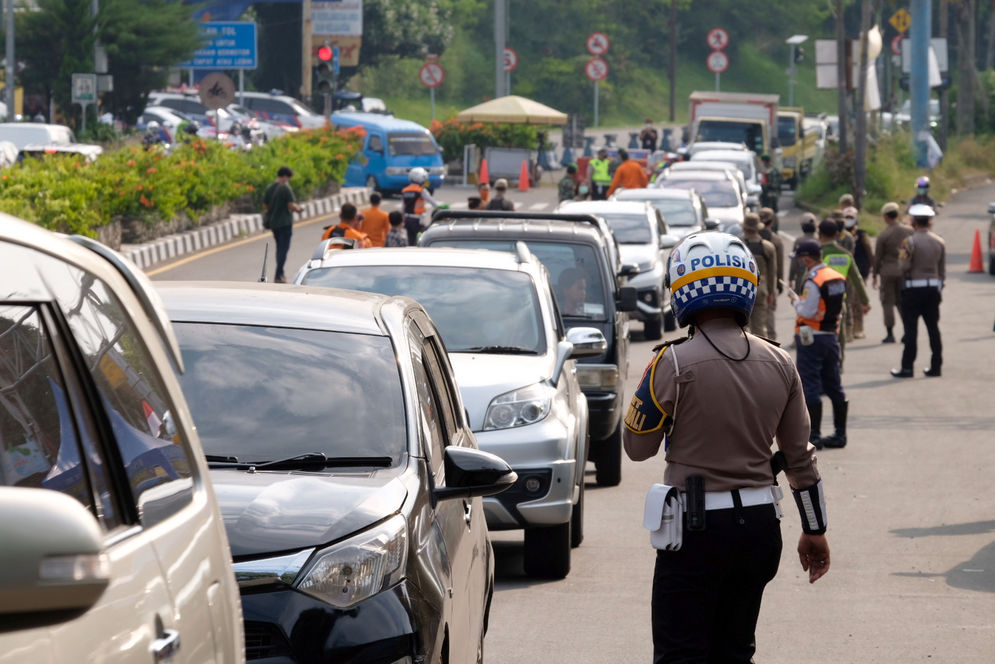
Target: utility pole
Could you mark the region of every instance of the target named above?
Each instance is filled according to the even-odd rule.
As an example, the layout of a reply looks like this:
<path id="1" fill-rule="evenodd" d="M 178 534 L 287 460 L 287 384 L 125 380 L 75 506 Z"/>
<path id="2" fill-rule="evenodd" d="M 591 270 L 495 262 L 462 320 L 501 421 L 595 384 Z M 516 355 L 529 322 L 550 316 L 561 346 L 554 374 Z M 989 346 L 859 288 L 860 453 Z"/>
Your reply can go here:
<path id="1" fill-rule="evenodd" d="M 312 95 L 312 71 L 313 67 L 312 56 L 312 4 L 311 0 L 303 0 L 302 7 L 302 78 L 301 93 L 304 98 L 309 101 Z"/>
<path id="2" fill-rule="evenodd" d="M 506 44 L 507 16 L 507 0 L 495 0 L 495 25 L 494 29 L 495 43 L 495 71 L 496 75 L 495 94 L 496 99 L 507 95 L 506 82 L 507 78 L 504 71 L 504 52 Z"/>
<path id="3" fill-rule="evenodd" d="M 835 0 L 836 23 L 837 59 L 838 101 L 839 152 L 844 155 L 848 149 L 848 134 L 847 127 L 848 123 L 847 84 L 849 73 L 847 69 L 848 58 L 846 57 L 849 50 L 845 35 L 843 0 Z"/>
<path id="4" fill-rule="evenodd" d="M 675 119 L 676 91 L 676 69 L 677 47 L 677 0 L 670 0 L 670 53 L 668 65 L 669 81 L 669 121 L 674 123 Z"/>
<path id="5" fill-rule="evenodd" d="M 929 129 L 928 118 L 929 85 L 928 66 L 928 57 L 931 34 L 931 4 L 929 0 L 911 0 L 910 12 L 912 19 L 910 33 L 911 60 L 910 73 L 911 131 L 914 152 L 918 166 L 923 168 L 928 166 L 926 137 Z"/>
<path id="6" fill-rule="evenodd" d="M 9 122 L 14 120 L 15 88 L 16 84 L 14 26 L 14 0 L 7 0 L 6 13 L 6 38 L 5 91 L 5 102 L 7 109 L 7 116 L 6 120 Z"/>
<path id="7" fill-rule="evenodd" d="M 947 149 L 950 104 L 948 92 L 946 86 L 941 86 L 939 91 L 940 111 L 940 147 L 945 153 Z M 939 13 L 939 36 L 943 38 L 947 38 L 949 34 L 949 7 L 948 0 L 940 0 Z"/>
<path id="8" fill-rule="evenodd" d="M 871 0 L 861 0 L 860 48 L 857 96 L 855 102 L 855 134 L 854 138 L 855 152 L 854 175 L 854 187 L 853 194 L 857 208 L 860 208 L 864 191 L 866 174 L 867 138 L 867 112 L 865 108 L 866 102 L 868 47 L 868 32 L 870 28 L 871 14 Z"/>

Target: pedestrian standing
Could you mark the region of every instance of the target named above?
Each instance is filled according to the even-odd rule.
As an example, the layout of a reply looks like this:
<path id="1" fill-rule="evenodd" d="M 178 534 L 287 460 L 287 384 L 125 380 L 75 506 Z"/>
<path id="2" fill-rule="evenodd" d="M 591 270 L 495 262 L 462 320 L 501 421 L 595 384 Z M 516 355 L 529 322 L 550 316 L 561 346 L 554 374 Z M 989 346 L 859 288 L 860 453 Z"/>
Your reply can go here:
<path id="1" fill-rule="evenodd" d="M 385 247 L 408 247 L 407 233 L 403 227 L 403 214 L 399 211 L 393 211 L 389 213 L 389 221 L 391 228 L 385 240 Z"/>
<path id="2" fill-rule="evenodd" d="M 293 213 L 298 212 L 302 209 L 296 202 L 294 194 L 289 182 L 293 175 L 293 171 L 288 166 L 282 166 L 278 169 L 276 179 L 266 189 L 263 194 L 264 216 L 264 225 L 272 231 L 276 244 L 276 267 L 274 283 L 286 283 L 284 268 L 292 237 Z"/>
<path id="3" fill-rule="evenodd" d="M 657 130 L 653 127 L 653 122 L 651 118 L 647 118 L 644 126 L 639 135 L 640 142 L 642 149 L 652 152 L 656 150 L 658 135 Z"/>
<path id="4" fill-rule="evenodd" d="M 489 201 L 491 190 L 490 183 L 486 181 L 478 183 L 477 187 L 479 195 L 483 205 L 486 205 Z"/>
<path id="5" fill-rule="evenodd" d="M 867 232 L 859 227 L 859 214 L 855 208 L 848 208 L 849 215 L 845 209 L 844 219 L 846 230 L 854 239 L 854 248 L 853 252 L 855 266 L 866 284 L 869 277 L 873 253 Z M 847 304 L 847 314 L 852 324 L 852 338 L 857 339 L 865 338 L 863 311 L 856 297 L 848 293 Z"/>
<path id="6" fill-rule="evenodd" d="M 826 265 L 841 274 L 847 282 L 847 292 L 858 300 L 865 315 L 871 307 L 864 282 L 855 266 L 852 254 L 835 242 L 839 232 L 839 225 L 835 219 L 828 218 L 821 221 L 818 227 L 819 240 L 822 246 L 822 255 Z M 841 366 L 845 353 L 846 336 L 842 328 L 839 337 L 841 352 Z M 845 306 L 843 326 L 846 324 Z"/>
<path id="7" fill-rule="evenodd" d="M 807 271 L 802 261 L 797 258 L 792 258 L 789 269 L 788 281 L 791 288 L 796 293 L 800 293 L 807 278 Z M 816 234 L 817 220 L 814 214 L 808 212 L 803 214 L 800 226 L 802 235 L 795 239 L 792 252 L 797 250 L 799 243 L 804 240 L 817 240 Z"/>
<path id="8" fill-rule="evenodd" d="M 485 208 L 489 210 L 510 211 L 514 211 L 515 207 L 513 202 L 506 198 L 506 194 L 508 186 L 507 180 L 503 178 L 499 178 L 495 183 L 494 188 L 494 196 L 489 202 Z"/>
<path id="9" fill-rule="evenodd" d="M 358 229 L 367 235 L 373 247 L 384 247 L 386 236 L 390 229 L 388 213 L 385 212 L 379 207 L 382 200 L 381 195 L 374 191 L 370 196 L 370 207 L 362 211 L 363 221 Z"/>
<path id="10" fill-rule="evenodd" d="M 423 227 L 422 217 L 426 210 L 426 205 L 430 205 L 434 208 L 439 207 L 424 184 L 428 181 L 428 173 L 423 167 L 414 167 L 409 172 L 409 184 L 401 191 L 402 204 L 405 227 L 408 234 L 408 244 L 413 247 L 417 242 L 417 238 Z"/>
<path id="11" fill-rule="evenodd" d="M 763 153 L 761 157 L 762 166 L 760 171 L 761 177 L 761 189 L 760 202 L 762 206 L 768 207 L 777 212 L 782 180 L 782 176 L 780 170 L 773 165 L 769 154 Z"/>
<path id="12" fill-rule="evenodd" d="M 908 378 L 914 375 L 913 367 L 917 352 L 918 319 L 922 317 L 927 330 L 931 352 L 930 366 L 922 372 L 928 377 L 937 377 L 941 376 L 942 356 L 942 342 L 938 324 L 942 290 L 945 280 L 945 243 L 940 237 L 929 230 L 935 211 L 929 206 L 921 203 L 911 206 L 910 211 L 914 233 L 904 239 L 899 251 L 899 266 L 904 278 L 900 308 L 904 330 L 903 340 L 904 346 L 900 369 L 891 370 L 893 377 Z"/>
<path id="13" fill-rule="evenodd" d="M 903 279 L 899 264 L 899 249 L 903 241 L 914 232 L 912 228 L 900 221 L 900 208 L 896 202 L 887 202 L 880 210 L 886 226 L 876 238 L 872 270 L 873 274 L 873 286 L 880 289 L 879 293 L 882 306 L 884 322 L 887 333 L 881 343 L 894 343 L 895 310 L 900 300 Z"/>
<path id="14" fill-rule="evenodd" d="M 597 156 L 589 161 L 587 171 L 586 178 L 589 184 L 591 195 L 591 200 L 606 200 L 608 190 L 612 183 L 611 162 L 607 157 L 607 150 L 604 146 L 597 150 Z"/>
<path id="15" fill-rule="evenodd" d="M 817 448 L 843 448 L 846 444 L 846 428 L 848 404 L 840 379 L 841 351 L 839 340 L 840 317 L 843 309 L 846 289 L 845 278 L 823 262 L 819 242 L 807 240 L 800 243 L 793 255 L 806 265 L 807 279 L 800 295 L 788 293 L 796 312 L 795 340 L 798 368 L 810 421 L 810 442 Z M 821 437 L 822 393 L 828 396 L 833 408 L 834 433 L 826 437 Z"/>
<path id="16" fill-rule="evenodd" d="M 771 441 L 775 440 L 801 517 L 802 529 L 797 548 L 801 564 L 812 584 L 830 569 L 824 493 L 808 438 L 809 426 L 799 376 L 788 353 L 744 330 L 753 306 L 758 276 L 751 255 L 741 240 L 723 232 L 691 233 L 675 247 L 669 258 L 667 281 L 678 323 L 690 326 L 688 338 L 662 346 L 641 379 L 626 415 L 623 442 L 627 455 L 636 462 L 656 456 L 665 440 L 664 482 L 681 493 L 677 519 L 683 529 L 681 546 L 675 550 L 657 550 L 652 591 L 653 663 L 692 662 L 750 662 L 756 649 L 755 632 L 765 585 L 776 575 L 781 552 L 779 490 L 772 466 Z"/>
<path id="17" fill-rule="evenodd" d="M 617 189 L 628 189 L 645 188 L 649 183 L 649 179 L 644 169 L 638 162 L 629 159 L 628 152 L 624 149 L 619 149 L 618 152 L 620 163 L 613 176 L 609 188 L 607 192 L 607 196 L 611 196 Z"/>
<path id="18" fill-rule="evenodd" d="M 760 236 L 772 244 L 775 249 L 775 276 L 776 292 L 767 310 L 766 337 L 773 341 L 777 341 L 776 320 L 777 296 L 783 292 L 784 284 L 784 244 L 778 232 L 778 217 L 771 208 L 763 207 L 759 212 L 761 224 L 759 231 Z"/>
<path id="19" fill-rule="evenodd" d="M 566 168 L 566 172 L 562 179 L 558 182 L 558 202 L 575 200 L 577 192 L 577 184 L 576 180 L 577 166 L 574 164 L 569 164 Z"/>
<path id="20" fill-rule="evenodd" d="M 769 332 L 767 328 L 768 312 L 776 295 L 776 250 L 773 244 L 762 238 L 759 233 L 760 225 L 759 215 L 752 213 L 746 213 L 743 225 L 743 241 L 754 258 L 759 275 L 759 281 L 755 301 L 749 321 L 750 332 L 758 336 L 768 338 Z"/>

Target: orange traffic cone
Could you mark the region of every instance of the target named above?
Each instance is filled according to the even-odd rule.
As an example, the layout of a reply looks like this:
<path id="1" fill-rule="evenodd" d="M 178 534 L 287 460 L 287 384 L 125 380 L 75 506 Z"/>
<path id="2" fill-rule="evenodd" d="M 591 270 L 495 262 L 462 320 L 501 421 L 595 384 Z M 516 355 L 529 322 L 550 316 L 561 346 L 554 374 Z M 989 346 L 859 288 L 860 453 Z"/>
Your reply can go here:
<path id="1" fill-rule="evenodd" d="M 521 168 L 520 177 L 518 183 L 518 191 L 529 191 L 529 177 L 528 166 L 527 161 L 523 160 Z"/>
<path id="2" fill-rule="evenodd" d="M 487 163 L 485 158 L 481 160 L 480 172 L 479 175 L 478 182 L 482 183 L 486 182 L 489 183 L 489 175 Z"/>
<path id="3" fill-rule="evenodd" d="M 976 230 L 970 261 L 968 272 L 973 273 L 979 273 L 984 271 L 982 257 L 980 231 Z"/>

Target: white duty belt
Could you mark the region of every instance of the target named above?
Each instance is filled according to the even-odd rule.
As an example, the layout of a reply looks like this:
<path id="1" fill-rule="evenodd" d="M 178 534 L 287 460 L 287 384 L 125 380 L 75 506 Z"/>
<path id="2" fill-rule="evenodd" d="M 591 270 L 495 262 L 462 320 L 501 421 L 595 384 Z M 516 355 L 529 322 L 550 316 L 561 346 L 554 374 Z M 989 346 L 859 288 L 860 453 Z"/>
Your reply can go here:
<path id="1" fill-rule="evenodd" d="M 743 507 L 748 507 L 769 504 L 777 504 L 783 496 L 781 489 L 777 486 L 738 489 L 741 503 Z M 705 491 L 705 511 L 724 509 L 732 509 L 734 505 L 733 491 Z M 685 512 L 687 501 L 683 500 Z"/>
<path id="2" fill-rule="evenodd" d="M 942 286 L 942 281 L 939 279 L 929 278 L 927 279 L 906 279 L 904 283 L 904 288 L 934 287 L 938 288 Z"/>

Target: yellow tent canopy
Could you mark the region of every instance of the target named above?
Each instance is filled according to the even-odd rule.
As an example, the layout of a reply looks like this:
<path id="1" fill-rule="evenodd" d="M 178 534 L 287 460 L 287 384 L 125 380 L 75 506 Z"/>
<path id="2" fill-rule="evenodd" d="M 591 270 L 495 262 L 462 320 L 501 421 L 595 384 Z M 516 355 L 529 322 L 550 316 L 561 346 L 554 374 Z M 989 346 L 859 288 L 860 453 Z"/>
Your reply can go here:
<path id="1" fill-rule="evenodd" d="M 481 122 L 566 125 L 568 115 L 538 102 L 515 95 L 509 95 L 485 102 L 462 111 L 455 117 L 460 122 Z"/>

